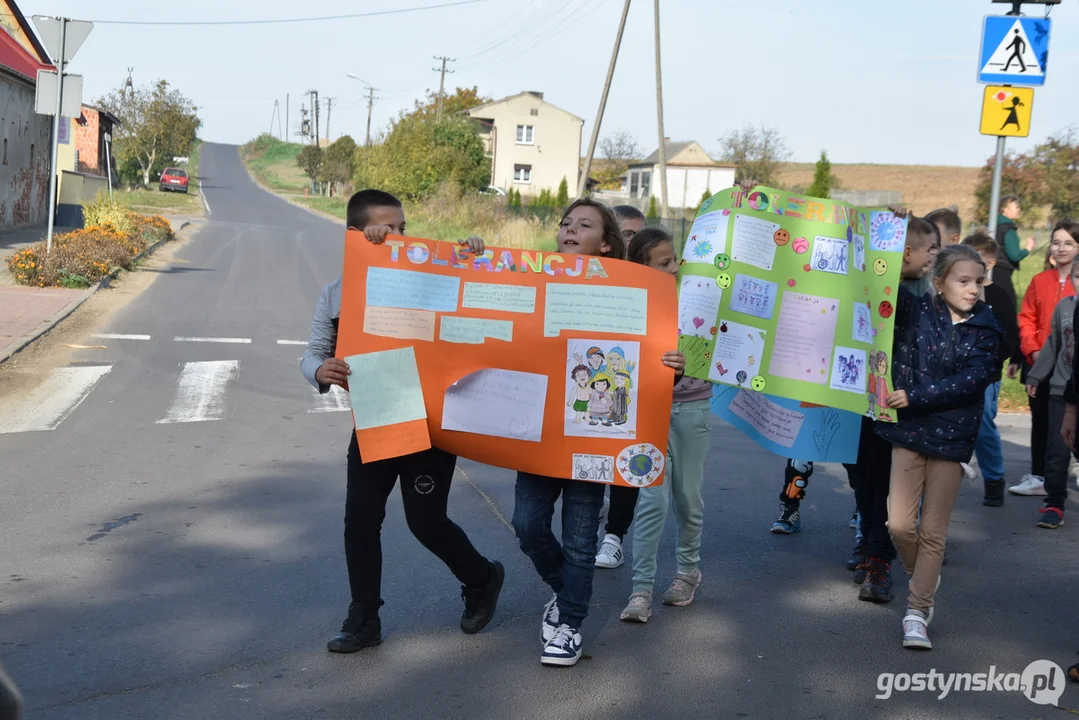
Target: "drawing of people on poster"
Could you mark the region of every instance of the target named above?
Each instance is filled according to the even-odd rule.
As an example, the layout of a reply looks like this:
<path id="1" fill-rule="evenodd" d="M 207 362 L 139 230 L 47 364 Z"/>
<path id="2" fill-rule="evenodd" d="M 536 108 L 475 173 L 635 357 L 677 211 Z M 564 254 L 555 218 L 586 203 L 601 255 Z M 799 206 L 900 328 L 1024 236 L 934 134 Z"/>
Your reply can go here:
<path id="1" fill-rule="evenodd" d="M 571 436 L 614 437 L 634 439 L 636 435 L 636 417 L 639 353 L 639 342 L 570 339 L 567 346 L 566 376 L 567 397 L 564 424 L 564 435 Z"/>

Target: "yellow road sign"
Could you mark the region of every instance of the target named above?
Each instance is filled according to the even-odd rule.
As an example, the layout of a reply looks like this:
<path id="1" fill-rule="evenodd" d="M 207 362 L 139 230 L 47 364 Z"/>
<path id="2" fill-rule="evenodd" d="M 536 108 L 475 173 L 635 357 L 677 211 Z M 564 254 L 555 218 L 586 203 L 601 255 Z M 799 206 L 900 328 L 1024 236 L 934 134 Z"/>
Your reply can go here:
<path id="1" fill-rule="evenodd" d="M 981 133 L 985 135 L 1009 137 L 1027 137 L 1030 133 L 1029 125 L 1031 120 L 1034 88 L 1006 86 L 986 86 L 985 91 L 981 119 Z"/>

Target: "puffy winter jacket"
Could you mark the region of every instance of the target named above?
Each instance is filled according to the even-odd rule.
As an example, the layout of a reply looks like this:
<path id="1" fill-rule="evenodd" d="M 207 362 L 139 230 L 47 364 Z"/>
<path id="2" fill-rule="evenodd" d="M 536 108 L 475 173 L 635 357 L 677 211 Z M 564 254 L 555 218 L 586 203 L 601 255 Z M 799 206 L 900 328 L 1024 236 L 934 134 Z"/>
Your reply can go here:
<path id="1" fill-rule="evenodd" d="M 1002 333 L 989 306 L 979 300 L 968 320 L 953 324 L 948 308 L 938 296 L 915 297 L 903 288 L 899 289 L 892 371 L 894 389 L 907 391 L 909 407 L 898 411 L 898 423 L 877 423 L 877 434 L 895 444 L 926 455 L 965 463 L 971 458 L 981 422 L 985 390 L 994 375 Z"/>

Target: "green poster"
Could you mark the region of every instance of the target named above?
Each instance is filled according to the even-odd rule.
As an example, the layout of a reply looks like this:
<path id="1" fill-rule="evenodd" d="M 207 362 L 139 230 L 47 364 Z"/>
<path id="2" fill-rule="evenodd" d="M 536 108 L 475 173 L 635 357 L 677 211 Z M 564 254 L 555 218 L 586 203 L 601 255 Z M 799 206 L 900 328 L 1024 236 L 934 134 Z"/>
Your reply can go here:
<path id="1" fill-rule="evenodd" d="M 891 387 L 891 363 L 894 321 L 907 223 L 886 209 L 858 208 L 842 202 L 809 198 L 759 186 L 746 193 L 737 188 L 720 192 L 702 204 L 684 246 L 679 278 L 679 346 L 687 358 L 686 375 L 813 404 L 837 408 L 894 422 L 894 412 L 882 407 Z"/>

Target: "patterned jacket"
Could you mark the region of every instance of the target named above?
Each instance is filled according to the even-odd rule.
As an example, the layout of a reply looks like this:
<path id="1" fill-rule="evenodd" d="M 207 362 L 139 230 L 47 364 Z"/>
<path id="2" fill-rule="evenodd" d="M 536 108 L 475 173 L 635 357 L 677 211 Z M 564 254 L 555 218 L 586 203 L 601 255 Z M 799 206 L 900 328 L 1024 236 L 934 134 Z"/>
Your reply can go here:
<path id="1" fill-rule="evenodd" d="M 1002 334 L 989 306 L 979 300 L 967 321 L 953 324 L 948 308 L 940 298 L 932 296 L 915 297 L 903 287 L 899 289 L 892 371 L 894 388 L 907 390 L 909 407 L 898 411 L 898 423 L 877 423 L 877 434 L 892 443 L 929 456 L 961 462 L 969 462 L 980 427 L 986 388 L 992 381 Z"/>

